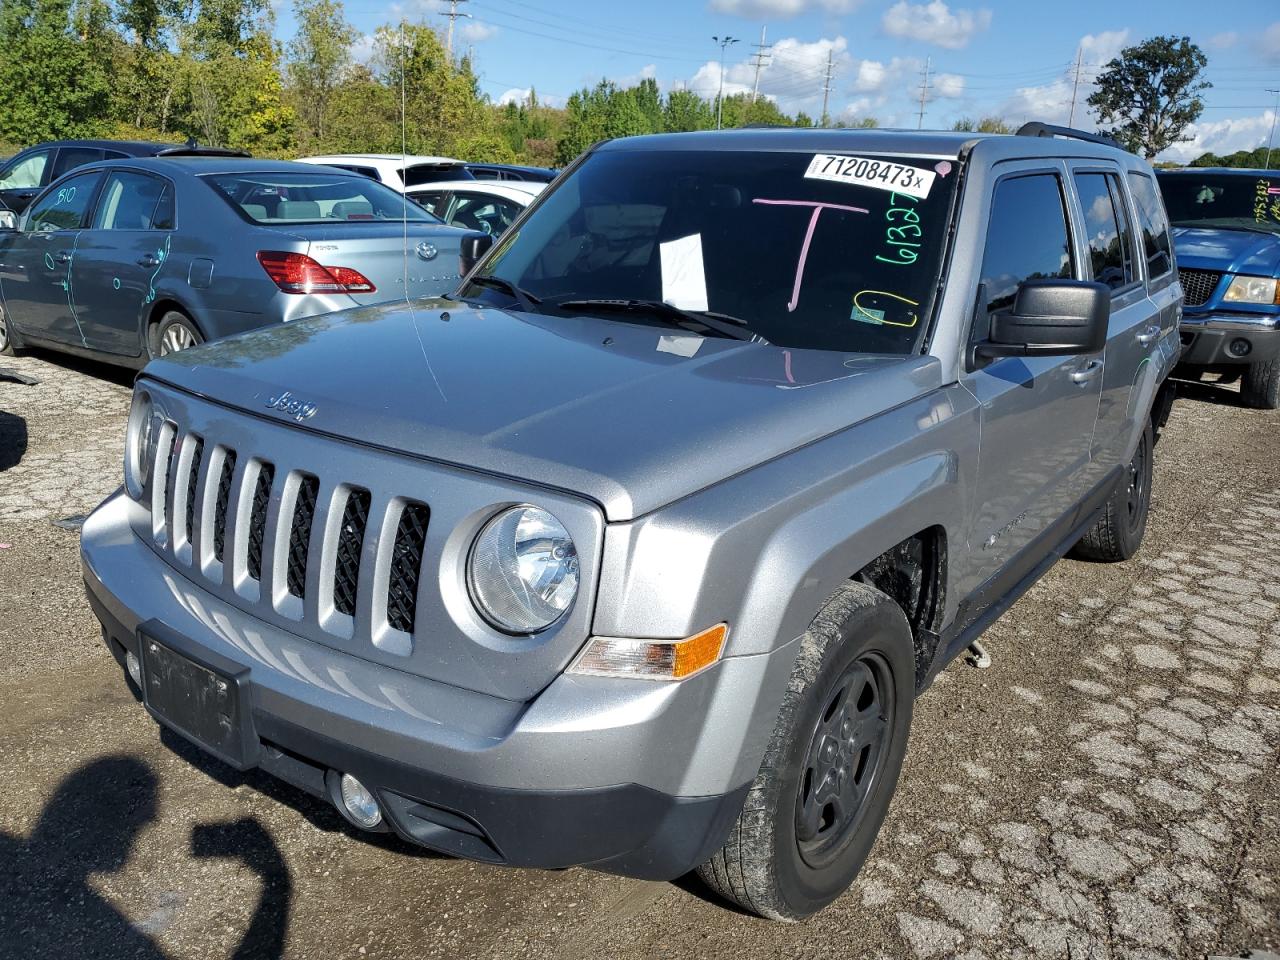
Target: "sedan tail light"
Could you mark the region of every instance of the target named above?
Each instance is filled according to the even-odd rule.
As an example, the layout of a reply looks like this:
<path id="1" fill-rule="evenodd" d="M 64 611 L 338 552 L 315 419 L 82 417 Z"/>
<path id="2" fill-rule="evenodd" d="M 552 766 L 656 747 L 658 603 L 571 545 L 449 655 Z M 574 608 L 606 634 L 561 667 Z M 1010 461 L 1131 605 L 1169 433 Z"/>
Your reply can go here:
<path id="1" fill-rule="evenodd" d="M 322 265 L 307 255 L 293 252 L 275 251 L 258 251 L 257 258 L 264 270 L 282 292 L 293 294 L 332 293 L 371 293 L 376 291 L 375 285 L 357 270 L 347 267 Z"/>

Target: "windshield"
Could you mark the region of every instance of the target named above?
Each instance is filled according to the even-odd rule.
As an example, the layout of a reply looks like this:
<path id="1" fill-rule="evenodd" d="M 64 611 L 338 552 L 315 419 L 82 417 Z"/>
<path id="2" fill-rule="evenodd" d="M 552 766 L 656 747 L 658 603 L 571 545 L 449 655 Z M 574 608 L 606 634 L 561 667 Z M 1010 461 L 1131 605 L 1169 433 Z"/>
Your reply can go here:
<path id="1" fill-rule="evenodd" d="M 1170 220 L 1176 226 L 1212 227 L 1259 230 L 1280 234 L 1280 174 L 1266 175 L 1253 173 L 1229 174 L 1203 174 L 1181 173 L 1157 176 Z"/>
<path id="2" fill-rule="evenodd" d="M 933 158 L 832 156 L 795 152 L 605 150 L 595 153 L 548 196 L 515 233 L 504 238 L 484 270 L 516 287 L 544 313 L 588 309 L 592 300 L 661 301 L 678 308 L 735 318 L 743 329 L 779 346 L 871 353 L 909 354 L 919 349 L 935 294 L 955 179 L 955 162 Z M 518 309 L 519 301 L 496 284 L 472 285 L 465 291 Z M 654 323 L 655 310 L 609 314 L 609 318 Z"/>
<path id="3" fill-rule="evenodd" d="M 436 218 L 412 201 L 406 204 L 401 194 L 365 177 L 327 172 L 310 173 L 254 173 L 210 175 L 204 179 L 244 216 L 258 224 L 330 223 L 337 221 L 401 221 L 440 222 Z"/>

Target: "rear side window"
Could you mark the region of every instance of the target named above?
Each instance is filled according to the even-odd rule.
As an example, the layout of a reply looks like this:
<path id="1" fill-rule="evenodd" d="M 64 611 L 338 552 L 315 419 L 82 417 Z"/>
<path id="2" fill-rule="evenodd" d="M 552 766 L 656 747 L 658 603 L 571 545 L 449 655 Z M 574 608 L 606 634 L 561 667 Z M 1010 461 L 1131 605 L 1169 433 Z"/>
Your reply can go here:
<path id="1" fill-rule="evenodd" d="M 79 229 L 84 226 L 89 208 L 97 184 L 101 178 L 101 173 L 92 172 L 70 178 L 51 188 L 31 206 L 26 223 L 25 231 L 39 233 Z"/>
<path id="2" fill-rule="evenodd" d="M 1092 278 L 1115 290 L 1128 286 L 1136 279 L 1132 255 L 1132 233 L 1118 180 L 1114 174 L 1094 173 L 1078 173 L 1074 178 L 1083 213 L 1086 236 L 1089 248 Z"/>
<path id="3" fill-rule="evenodd" d="M 1163 202 L 1151 177 L 1143 174 L 1130 172 L 1128 177 L 1138 214 L 1138 224 L 1141 234 L 1143 251 L 1148 265 L 1148 274 L 1153 279 L 1171 271 L 1173 266 L 1172 248 L 1168 222 Z"/>
<path id="4" fill-rule="evenodd" d="M 134 172 L 119 171 L 108 174 L 93 226 L 97 229 L 116 230 L 143 230 L 172 229 L 172 194 L 166 182 L 158 178 Z"/>
<path id="5" fill-rule="evenodd" d="M 46 150 L 29 154 L 13 161 L 0 177 L 0 189 L 28 189 L 38 187 L 42 181 L 42 177 L 52 152 Z"/>
<path id="6" fill-rule="evenodd" d="M 1074 274 L 1063 194 L 1059 177 L 1047 173 L 1006 178 L 996 185 L 983 260 L 982 282 L 985 286 L 989 311 L 994 312 L 1011 308 L 1019 285 L 1029 279 L 1071 279 Z"/>
<path id="7" fill-rule="evenodd" d="M 105 151 L 101 149 L 72 147 L 64 147 L 59 150 L 51 177 L 56 179 L 66 173 L 82 165 L 104 159 Z"/>

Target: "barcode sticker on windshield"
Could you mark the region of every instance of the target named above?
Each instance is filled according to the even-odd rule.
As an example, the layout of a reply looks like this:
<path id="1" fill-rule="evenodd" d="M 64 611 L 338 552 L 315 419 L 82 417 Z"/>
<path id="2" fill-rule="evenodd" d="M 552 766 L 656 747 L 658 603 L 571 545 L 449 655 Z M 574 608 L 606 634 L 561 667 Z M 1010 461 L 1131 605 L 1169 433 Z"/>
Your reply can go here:
<path id="1" fill-rule="evenodd" d="M 928 196 L 936 176 L 936 172 L 883 159 L 819 154 L 814 156 L 804 175 L 806 179 L 817 179 L 869 187 L 898 193 L 922 199 Z"/>

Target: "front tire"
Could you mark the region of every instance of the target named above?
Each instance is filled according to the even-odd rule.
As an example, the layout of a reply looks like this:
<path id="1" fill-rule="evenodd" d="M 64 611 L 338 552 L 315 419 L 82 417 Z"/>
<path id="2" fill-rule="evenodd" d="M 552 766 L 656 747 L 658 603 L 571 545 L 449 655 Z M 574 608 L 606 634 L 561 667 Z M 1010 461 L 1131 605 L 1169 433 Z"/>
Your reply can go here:
<path id="1" fill-rule="evenodd" d="M 1153 431 L 1149 422 L 1144 430 L 1136 451 L 1124 475 L 1107 503 L 1102 515 L 1095 524 L 1073 548 L 1071 554 L 1074 558 L 1106 562 L 1118 562 L 1130 559 L 1140 548 L 1148 521 L 1153 469 Z"/>
<path id="2" fill-rule="evenodd" d="M 204 343 L 204 338 L 192 319 L 182 312 L 175 310 L 168 310 L 152 328 L 149 345 L 151 357 L 162 357 Z"/>
<path id="3" fill-rule="evenodd" d="M 866 584 L 848 583 L 829 600 L 800 641 L 801 646 L 761 768 L 724 846 L 696 871 L 705 884 L 721 896 L 762 917 L 790 922 L 812 915 L 840 896 L 851 885 L 869 854 L 887 812 L 905 754 L 914 701 L 914 656 L 911 630 L 901 609 L 887 596 Z"/>
<path id="4" fill-rule="evenodd" d="M 1245 370 L 1241 390 L 1242 398 L 1248 406 L 1257 409 L 1280 409 L 1280 357 L 1269 361 L 1250 364 Z"/>
<path id="5" fill-rule="evenodd" d="M 14 334 L 10 327 L 8 319 L 3 304 L 0 304 L 0 355 L 9 356 L 15 356 L 18 349 L 14 341 Z"/>

